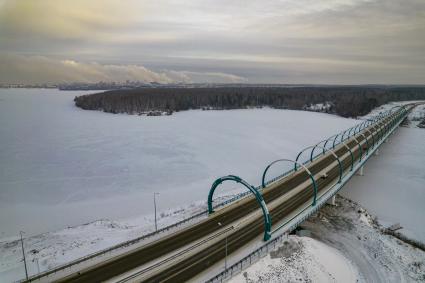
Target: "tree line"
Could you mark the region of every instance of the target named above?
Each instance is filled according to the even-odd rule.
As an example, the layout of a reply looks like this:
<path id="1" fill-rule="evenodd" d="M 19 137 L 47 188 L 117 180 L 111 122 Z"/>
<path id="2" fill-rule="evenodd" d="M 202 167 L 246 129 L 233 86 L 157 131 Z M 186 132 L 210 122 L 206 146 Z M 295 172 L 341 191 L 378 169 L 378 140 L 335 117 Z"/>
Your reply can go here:
<path id="1" fill-rule="evenodd" d="M 258 87 L 252 86 L 230 87 L 173 88 L 147 88 L 120 90 L 115 90 L 74 97 L 75 105 L 83 109 L 92 110 L 99 110 L 112 113 L 144 114 L 161 111 L 170 114 L 175 111 L 182 111 L 192 109 L 241 109 L 267 106 L 272 108 L 301 110 L 311 105 L 319 103 L 330 103 L 331 107 L 327 108 L 327 112 L 337 114 L 344 117 L 353 117 L 366 114 L 376 107 L 390 101 L 415 100 L 425 99 L 425 87 L 347 86 L 311 87 Z"/>

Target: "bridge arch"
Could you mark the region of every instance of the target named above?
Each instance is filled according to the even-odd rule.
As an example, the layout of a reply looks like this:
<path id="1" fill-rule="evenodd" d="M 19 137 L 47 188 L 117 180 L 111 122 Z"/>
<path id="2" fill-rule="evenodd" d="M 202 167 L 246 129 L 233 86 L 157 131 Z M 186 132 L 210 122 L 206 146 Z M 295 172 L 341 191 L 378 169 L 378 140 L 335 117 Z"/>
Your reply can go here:
<path id="1" fill-rule="evenodd" d="M 329 137 L 328 138 L 324 144 L 323 146 L 326 148 L 327 143 L 333 138 L 337 136 L 339 134 L 334 134 L 336 135 L 333 135 Z"/>
<path id="2" fill-rule="evenodd" d="M 339 166 L 339 179 L 338 183 L 340 183 L 342 178 L 343 170 L 342 164 L 339 158 L 336 154 L 333 149 L 326 149 L 325 147 L 319 146 L 317 143 L 316 145 L 307 147 L 305 148 L 301 151 L 298 154 L 294 164 L 294 171 L 297 171 L 297 164 L 299 164 L 298 161 L 299 158 L 304 151 L 311 148 L 315 148 L 317 147 L 321 148 L 325 150 L 325 152 L 328 151 L 333 155 L 338 162 Z M 312 161 L 312 160 L 313 159 L 309 160 Z"/>
<path id="3" fill-rule="evenodd" d="M 320 144 L 324 142 L 325 142 L 325 144 L 328 139 L 324 140 L 323 140 L 319 142 L 313 146 L 311 151 L 310 154 L 310 162 L 314 161 L 313 160 L 314 150 L 317 148 L 321 148 L 322 150 L 322 154 L 326 154 L 324 153 L 328 150 L 323 146 L 319 146 Z"/>
<path id="4" fill-rule="evenodd" d="M 354 166 L 354 156 L 351 149 L 347 144 L 345 141 L 341 141 L 342 144 L 347 148 L 350 153 L 351 159 L 351 167 L 350 171 L 352 171 Z"/>
<path id="5" fill-rule="evenodd" d="M 365 139 L 367 146 L 366 155 L 370 154 L 369 153 L 369 146 L 370 148 L 368 139 L 364 133 L 360 133 L 361 136 Z"/>
<path id="6" fill-rule="evenodd" d="M 391 114 L 393 110 L 393 109 L 397 108 L 401 108 L 403 112 L 404 113 L 408 111 L 406 110 L 404 105 L 397 105 L 388 110 Z"/>
<path id="7" fill-rule="evenodd" d="M 301 168 L 302 166 L 309 176 L 312 182 L 314 193 L 313 201 L 312 206 L 314 206 L 316 205 L 317 193 L 317 185 L 313 175 L 309 169 L 304 165 L 293 160 L 289 159 L 278 159 L 269 164 L 265 169 L 262 176 L 262 186 L 264 189 L 265 185 L 265 180 L 266 174 L 270 167 L 276 163 L 280 162 L 284 162 L 284 161 L 293 163 L 296 165 L 298 164 Z"/>
<path id="8" fill-rule="evenodd" d="M 227 175 L 219 178 L 214 181 L 208 195 L 208 213 L 210 214 L 214 212 L 213 206 L 212 205 L 213 195 L 216 188 L 225 181 L 233 181 L 241 184 L 244 186 L 254 195 L 262 210 L 264 218 L 264 224 L 265 228 L 264 235 L 264 241 L 270 240 L 271 234 L 271 218 L 265 202 L 262 196 L 258 190 L 254 187 L 239 177 L 234 175 Z"/>
<path id="9" fill-rule="evenodd" d="M 360 154 L 359 162 L 361 162 L 361 161 L 363 154 L 363 150 L 361 145 L 357 138 L 354 136 L 352 136 L 352 138 L 357 144 L 359 148 Z"/>
<path id="10" fill-rule="evenodd" d="M 353 136 L 351 135 L 356 134 L 356 131 L 359 125 L 359 124 L 356 125 L 350 128 L 349 132 L 348 133 L 349 136 Z M 353 133 L 350 132 L 353 131 Z"/>
<path id="11" fill-rule="evenodd" d="M 372 147 L 374 147 L 376 143 L 375 138 L 375 136 L 374 131 L 373 133 L 370 129 L 366 129 L 366 132 L 370 133 L 368 134 L 372 136 Z"/>
<path id="12" fill-rule="evenodd" d="M 375 125 L 377 127 L 377 131 L 379 131 L 379 138 L 377 139 L 381 140 L 383 138 L 384 134 L 383 129 L 382 131 L 383 125 L 382 127 L 382 122 L 380 122 Z"/>
<path id="13" fill-rule="evenodd" d="M 348 134 L 348 138 L 352 135 L 350 134 L 353 128 L 348 128 L 350 129 L 345 130 L 342 135 L 340 141 L 341 142 L 345 140 L 347 140 L 343 138 L 346 137 L 346 133 Z"/>
<path id="14" fill-rule="evenodd" d="M 364 122 L 360 123 L 358 132 L 362 131 L 363 129 L 367 127 L 367 122 L 369 121 L 365 120 L 367 121 L 362 121 Z"/>
<path id="15" fill-rule="evenodd" d="M 336 141 L 339 135 L 340 137 L 341 133 L 342 135 L 346 132 L 344 131 L 345 132 L 341 132 L 336 135 L 335 136 L 335 137 L 332 144 L 332 148 L 335 149 Z"/>

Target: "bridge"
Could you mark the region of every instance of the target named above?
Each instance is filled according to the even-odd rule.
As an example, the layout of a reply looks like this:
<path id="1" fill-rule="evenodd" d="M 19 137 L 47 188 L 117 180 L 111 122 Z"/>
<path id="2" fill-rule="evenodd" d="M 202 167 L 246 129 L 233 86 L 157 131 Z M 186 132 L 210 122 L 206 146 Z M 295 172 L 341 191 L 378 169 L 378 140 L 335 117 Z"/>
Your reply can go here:
<path id="1" fill-rule="evenodd" d="M 194 216 L 184 226 L 163 235 L 150 234 L 151 240 L 144 244 L 144 237 L 127 242 L 37 275 L 24 282 L 98 282 L 102 281 L 121 282 L 183 282 L 191 279 L 208 270 L 215 274 L 209 281 L 218 282 L 229 277 L 234 270 L 239 270 L 251 263 L 252 255 L 268 249 L 272 245 L 295 228 L 327 202 L 332 200 L 337 192 L 356 174 L 363 174 L 363 166 L 371 156 L 379 153 L 379 148 L 399 126 L 416 103 L 403 106 L 397 106 L 303 150 L 294 158 L 281 158 L 270 163 L 259 176 L 260 186 L 255 187 L 245 181 L 239 176 L 230 175 L 219 178 L 213 183 L 208 198 L 208 217 L 202 217 L 204 213 Z M 224 203 L 214 206 L 212 198 L 223 182 L 235 182 L 247 191 Z M 269 169 L 279 163 L 287 163 L 291 165 L 291 170 L 269 180 Z M 227 257 L 241 252 L 242 257 L 231 265 L 227 266 Z M 214 266 L 225 260 L 225 271 L 215 272 Z M 309 157 L 305 163 L 299 159 L 304 153 Z"/>

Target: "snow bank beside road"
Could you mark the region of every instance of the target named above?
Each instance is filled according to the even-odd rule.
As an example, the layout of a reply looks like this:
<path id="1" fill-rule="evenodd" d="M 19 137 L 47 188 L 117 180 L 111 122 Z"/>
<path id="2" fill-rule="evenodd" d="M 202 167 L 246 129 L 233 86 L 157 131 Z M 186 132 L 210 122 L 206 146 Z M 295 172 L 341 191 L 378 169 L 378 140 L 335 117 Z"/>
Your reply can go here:
<path id="1" fill-rule="evenodd" d="M 72 227 L 53 232 L 49 232 L 29 237 L 24 240 L 28 270 L 29 275 L 33 275 L 58 266 L 129 240 L 134 239 L 154 231 L 154 215 L 143 215 L 126 221 L 120 221 L 100 220 L 85 224 Z M 19 238 L 7 238 L 0 241 L 0 282 L 11 282 L 25 278 L 25 273 L 22 258 L 21 244 Z M 187 218 L 202 211 L 206 211 L 206 205 L 204 201 L 193 203 L 186 206 L 162 211 L 158 216 L 158 224 L 159 228 L 167 226 Z M 149 238 L 144 242 L 153 240 L 157 235 Z M 201 217 L 193 221 L 200 221 Z M 222 201 L 227 197 L 221 197 Z M 160 236 L 167 232 L 159 234 Z"/>
<path id="2" fill-rule="evenodd" d="M 230 280 L 231 283 L 272 282 L 395 282 L 425 282 L 425 252 L 401 241 L 395 237 L 381 233 L 381 227 L 368 212 L 359 205 L 347 199 L 337 196 L 337 206 L 326 205 L 318 212 L 300 226 L 311 231 L 311 238 L 305 237 L 289 236 L 289 240 L 280 247 Z"/>
<path id="3" fill-rule="evenodd" d="M 342 197 L 337 196 L 337 206 L 325 206 L 314 216 L 301 225 L 302 227 L 308 229 L 312 232 L 312 237 L 318 239 L 328 245 L 336 248 L 352 261 L 359 271 L 361 275 L 361 281 L 368 282 L 423 282 L 425 279 L 425 252 L 401 241 L 392 236 L 381 233 L 381 227 L 376 221 L 366 210 L 356 203 Z"/>
<path id="4" fill-rule="evenodd" d="M 271 253 L 240 274 L 230 280 L 231 283 L 266 282 L 346 282 L 344 283 L 356 282 L 360 276 L 355 266 L 337 250 L 314 239 L 304 237 L 290 236 L 288 240 L 278 250 Z"/>

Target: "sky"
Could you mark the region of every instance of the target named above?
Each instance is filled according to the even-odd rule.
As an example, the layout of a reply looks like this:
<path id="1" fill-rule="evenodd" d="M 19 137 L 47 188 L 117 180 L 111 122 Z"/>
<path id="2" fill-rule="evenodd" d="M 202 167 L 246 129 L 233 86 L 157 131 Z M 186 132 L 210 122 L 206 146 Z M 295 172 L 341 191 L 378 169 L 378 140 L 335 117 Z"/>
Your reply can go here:
<path id="1" fill-rule="evenodd" d="M 150 82 L 172 83 L 176 82 L 197 83 L 201 82 L 220 83 L 356 84 L 425 84 L 425 0 L 330 0 L 326 1 L 308 0 L 154 0 L 150 1 L 136 0 L 0 0 L 0 83 L 56 83 L 136 80 Z"/>

